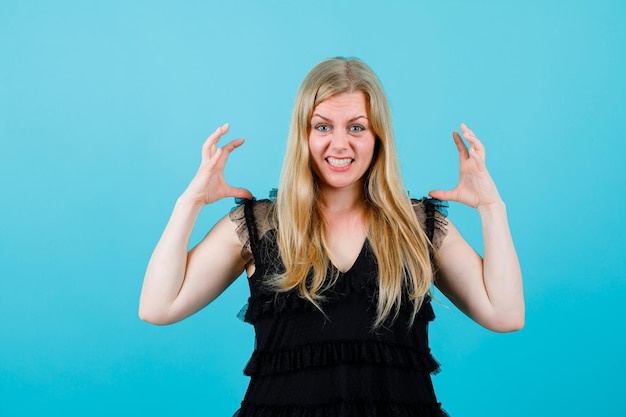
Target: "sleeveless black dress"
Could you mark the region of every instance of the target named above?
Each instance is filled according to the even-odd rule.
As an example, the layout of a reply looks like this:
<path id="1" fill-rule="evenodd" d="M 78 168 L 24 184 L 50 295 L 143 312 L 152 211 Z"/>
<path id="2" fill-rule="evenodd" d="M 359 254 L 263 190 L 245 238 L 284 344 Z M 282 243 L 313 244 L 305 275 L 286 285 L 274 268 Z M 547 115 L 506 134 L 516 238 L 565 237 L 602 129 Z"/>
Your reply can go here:
<path id="1" fill-rule="evenodd" d="M 240 238 L 245 245 L 242 254 L 248 262 L 254 262 L 256 272 L 249 278 L 250 294 L 247 309 L 242 310 L 242 318 L 255 327 L 256 347 L 243 373 L 251 377 L 247 392 L 235 417 L 391 417 L 436 417 L 447 416 L 436 399 L 430 375 L 438 371 L 438 364 L 429 352 L 427 325 L 434 317 L 430 299 L 426 298 L 412 326 L 408 327 L 413 306 L 404 302 L 397 319 L 373 330 L 372 326 L 376 317 L 377 263 L 367 239 L 353 266 L 346 273 L 341 273 L 335 285 L 325 293 L 322 313 L 311 303 L 293 292 L 277 294 L 264 285 L 265 278 L 284 271 L 276 243 L 276 228 L 269 213 L 272 203 L 268 200 L 249 200 L 232 210 L 230 217 L 237 225 Z M 416 215 L 436 250 L 445 236 L 445 204 L 436 199 L 413 200 Z M 331 263 L 329 273 L 337 272 Z"/>

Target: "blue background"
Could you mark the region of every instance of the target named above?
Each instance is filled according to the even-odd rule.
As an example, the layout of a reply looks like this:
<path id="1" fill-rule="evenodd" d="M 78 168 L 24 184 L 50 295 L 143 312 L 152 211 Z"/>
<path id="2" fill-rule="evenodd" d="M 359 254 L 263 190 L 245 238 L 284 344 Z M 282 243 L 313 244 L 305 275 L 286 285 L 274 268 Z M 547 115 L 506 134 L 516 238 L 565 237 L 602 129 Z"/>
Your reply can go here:
<path id="1" fill-rule="evenodd" d="M 339 55 L 360 57 L 378 73 L 390 97 L 405 180 L 413 197 L 456 184 L 458 162 L 450 132 L 465 121 L 486 144 L 489 167 L 508 206 L 510 221 L 524 272 L 528 322 L 522 332 L 501 335 L 479 328 L 440 296 L 431 333 L 432 350 L 444 367 L 434 381 L 439 398 L 452 416 L 554 416 L 618 415 L 626 412 L 623 301 L 626 296 L 624 134 L 620 134 L 626 115 L 626 8 L 623 1 L 448 1 L 395 2 L 191 1 L 1 1 L 0 8 L 0 416 L 229 416 L 237 409 L 248 382 L 241 372 L 253 348 L 252 328 L 235 317 L 247 297 L 246 281 L 241 278 L 207 309 L 176 325 L 156 328 L 137 319 L 138 296 L 147 262 L 176 199 L 196 171 L 203 139 L 221 123 L 231 122 L 231 138 L 245 136 L 248 142 L 231 157 L 226 173 L 231 182 L 263 198 L 278 182 L 293 99 L 302 77 L 320 60 Z M 480 224 L 475 211 L 453 204 L 449 213 L 466 238 L 480 250 Z M 192 238 L 194 244 L 235 203 L 230 199 L 205 208 Z"/>

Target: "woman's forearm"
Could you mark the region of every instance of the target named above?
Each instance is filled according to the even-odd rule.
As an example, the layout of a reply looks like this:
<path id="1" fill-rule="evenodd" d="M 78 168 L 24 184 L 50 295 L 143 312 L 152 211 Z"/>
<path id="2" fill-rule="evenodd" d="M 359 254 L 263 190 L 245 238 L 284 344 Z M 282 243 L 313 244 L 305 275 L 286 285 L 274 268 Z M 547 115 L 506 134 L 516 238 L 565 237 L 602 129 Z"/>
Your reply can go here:
<path id="1" fill-rule="evenodd" d="M 161 322 L 161 316 L 165 316 L 179 293 L 184 281 L 187 266 L 188 248 L 191 235 L 201 209 L 202 205 L 188 198 L 183 194 L 177 201 L 164 231 L 151 256 L 144 279 L 140 300 L 139 314 L 142 320 L 153 322 Z"/>
<path id="2" fill-rule="evenodd" d="M 492 205 L 477 207 L 481 217 L 484 245 L 483 274 L 486 291 L 495 313 L 506 329 L 515 330 L 523 328 L 525 312 L 521 269 L 512 238 L 506 212 L 504 201 L 500 200 Z"/>

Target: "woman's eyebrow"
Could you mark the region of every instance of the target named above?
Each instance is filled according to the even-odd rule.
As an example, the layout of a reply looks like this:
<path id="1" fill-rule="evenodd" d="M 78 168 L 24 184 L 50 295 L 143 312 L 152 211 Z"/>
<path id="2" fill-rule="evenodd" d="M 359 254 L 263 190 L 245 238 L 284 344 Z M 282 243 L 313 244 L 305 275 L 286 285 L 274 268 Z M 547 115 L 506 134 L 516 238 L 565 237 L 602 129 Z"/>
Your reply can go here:
<path id="1" fill-rule="evenodd" d="M 331 119 L 329 119 L 317 113 L 315 113 L 311 118 L 317 117 L 327 121 Z"/>
<path id="2" fill-rule="evenodd" d="M 359 115 L 357 116 L 352 118 L 347 121 L 352 122 L 362 118 L 368 121 L 369 121 L 368 117 L 363 115 Z M 331 119 L 328 118 L 321 115 L 317 113 L 316 113 L 310 118 L 318 117 L 326 121 L 330 121 Z"/>

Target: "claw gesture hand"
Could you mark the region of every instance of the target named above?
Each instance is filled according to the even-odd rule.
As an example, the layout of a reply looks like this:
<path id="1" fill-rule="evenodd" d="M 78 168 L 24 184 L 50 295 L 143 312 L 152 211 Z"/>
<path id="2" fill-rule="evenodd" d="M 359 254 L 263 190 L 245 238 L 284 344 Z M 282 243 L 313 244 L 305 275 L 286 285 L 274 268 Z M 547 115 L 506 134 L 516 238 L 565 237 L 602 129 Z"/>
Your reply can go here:
<path id="1" fill-rule="evenodd" d="M 209 204 L 226 197 L 247 198 L 252 198 L 251 193 L 247 189 L 231 187 L 227 184 L 224 177 L 223 172 L 226 161 L 231 152 L 236 148 L 243 144 L 244 138 L 234 139 L 219 149 L 216 144 L 222 136 L 229 130 L 229 124 L 224 124 L 209 136 L 202 147 L 202 157 L 199 169 L 184 193 L 196 203 L 204 205 Z"/>
<path id="2" fill-rule="evenodd" d="M 500 201 L 500 197 L 494 182 L 491 177 L 486 167 L 485 160 L 485 148 L 475 135 L 465 124 L 461 124 L 461 131 L 464 137 L 469 143 L 469 151 L 460 134 L 456 131 L 453 132 L 453 138 L 459 152 L 460 168 L 459 182 L 453 190 L 434 190 L 429 193 L 430 196 L 438 199 L 458 202 L 469 206 L 475 208 L 485 207 Z"/>

